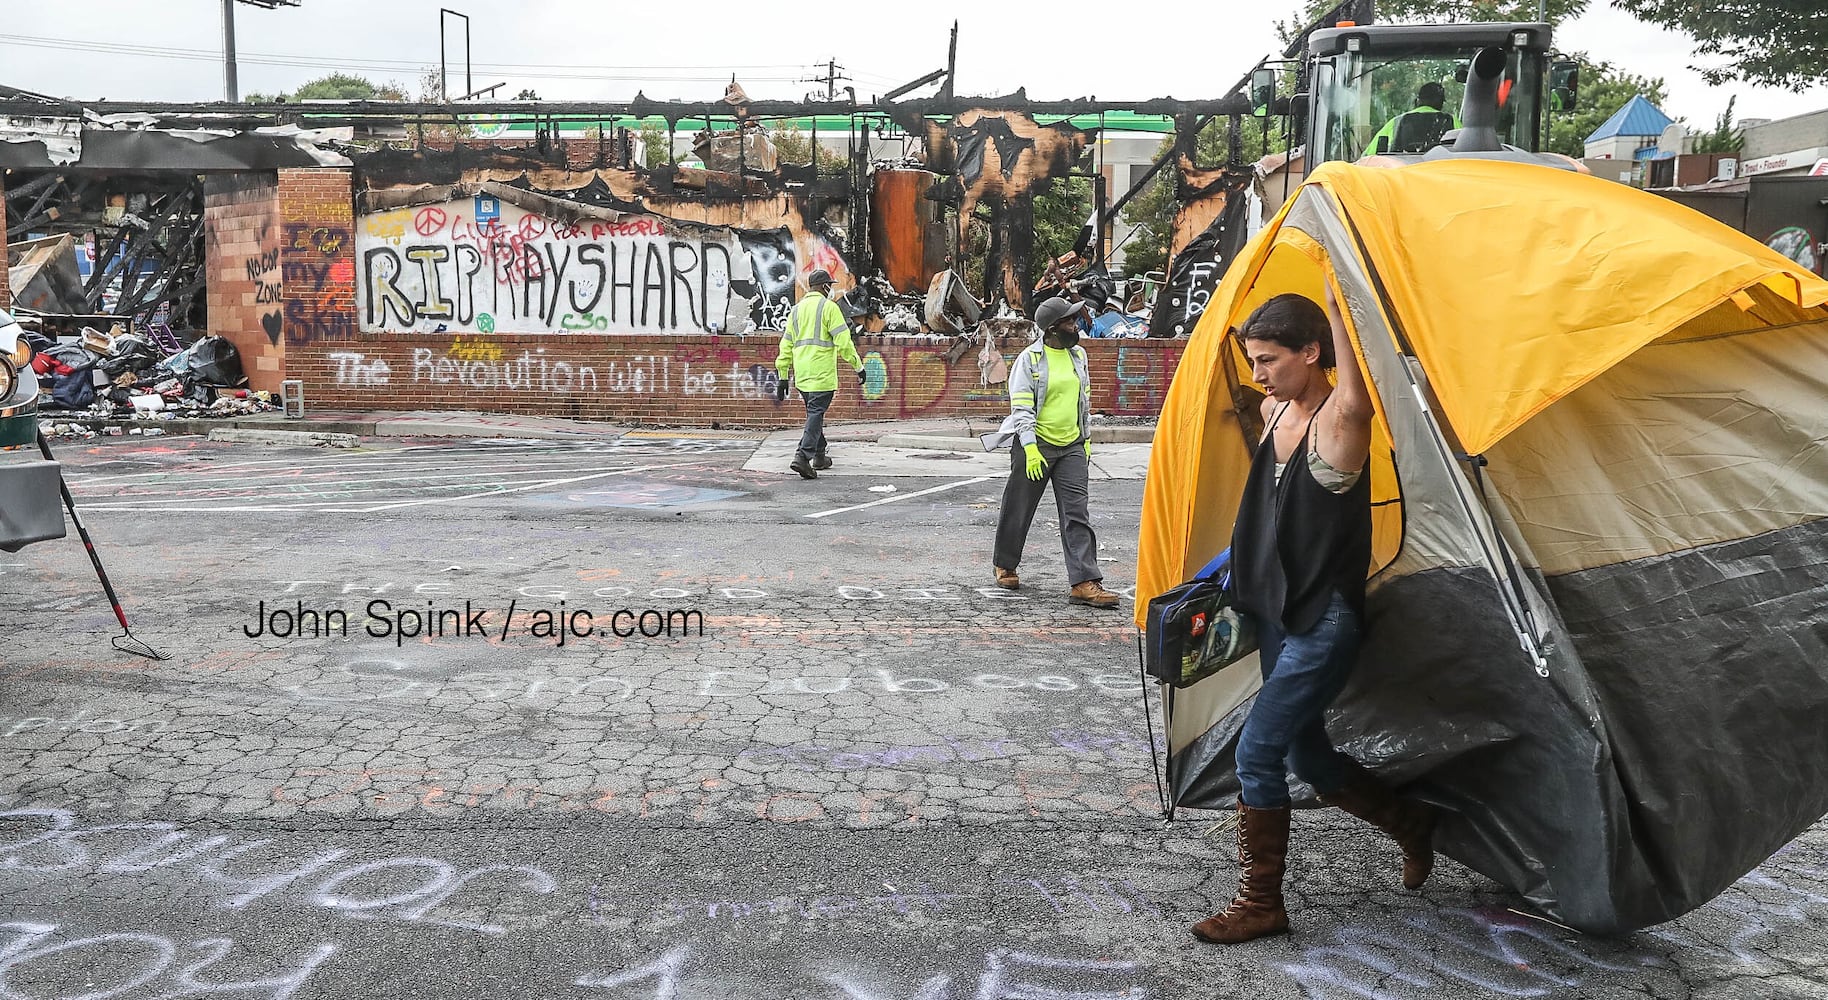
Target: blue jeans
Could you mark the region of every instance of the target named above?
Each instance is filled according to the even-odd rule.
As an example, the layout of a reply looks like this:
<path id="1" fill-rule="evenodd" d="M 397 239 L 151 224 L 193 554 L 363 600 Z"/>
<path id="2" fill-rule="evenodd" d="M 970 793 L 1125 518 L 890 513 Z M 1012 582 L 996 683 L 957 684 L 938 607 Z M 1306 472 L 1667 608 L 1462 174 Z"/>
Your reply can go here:
<path id="1" fill-rule="evenodd" d="M 836 394 L 836 390 L 808 392 L 802 390 L 801 395 L 806 409 L 806 424 L 795 456 L 810 459 L 825 456 L 827 448 L 827 441 L 822 431 L 825 415 L 831 405 Z"/>
<path id="2" fill-rule="evenodd" d="M 1290 771 L 1321 794 L 1336 791 L 1347 782 L 1349 759 L 1332 745 L 1324 726 L 1324 712 L 1347 682 L 1358 651 L 1361 627 L 1358 617 L 1336 592 L 1318 623 L 1306 633 L 1285 636 L 1278 623 L 1256 617 L 1263 684 L 1241 730 L 1235 756 L 1243 803 L 1254 808 L 1275 808 L 1290 805 L 1287 775 Z"/>

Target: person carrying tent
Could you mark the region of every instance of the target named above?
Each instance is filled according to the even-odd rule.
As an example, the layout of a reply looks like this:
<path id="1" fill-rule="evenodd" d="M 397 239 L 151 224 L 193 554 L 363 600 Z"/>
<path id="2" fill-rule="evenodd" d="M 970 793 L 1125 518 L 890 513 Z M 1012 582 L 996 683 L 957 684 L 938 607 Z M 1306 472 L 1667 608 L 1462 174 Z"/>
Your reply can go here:
<path id="1" fill-rule="evenodd" d="M 1238 894 L 1226 909 L 1192 926 L 1194 935 L 1215 943 L 1237 943 L 1289 930 L 1282 892 L 1290 826 L 1289 770 L 1313 787 L 1322 804 L 1336 805 L 1392 834 L 1404 851 L 1404 885 L 1417 889 L 1432 869 L 1433 807 L 1403 802 L 1332 745 L 1324 725 L 1324 711 L 1344 687 L 1357 656 L 1373 545 L 1368 469 L 1373 405 L 1330 284 L 1324 309 L 1303 295 L 1288 293 L 1271 298 L 1248 317 L 1238 333 L 1255 380 L 1266 393 L 1261 412 L 1267 428 L 1256 449 L 1236 519 L 1232 543 L 1232 585 L 1236 608 L 1250 616 L 1258 634 L 1262 687 L 1239 735 L 1237 748 L 1239 853 L 1243 866 Z M 1329 369 L 1337 370 L 1337 386 L 1326 377 Z"/>
<path id="2" fill-rule="evenodd" d="M 808 292 L 794 307 L 787 320 L 778 351 L 776 402 L 785 402 L 790 384 L 798 385 L 806 409 L 805 427 L 790 468 L 804 479 L 817 479 L 817 471 L 831 466 L 822 429 L 825 415 L 838 389 L 837 360 L 841 356 L 854 370 L 860 386 L 867 380 L 863 363 L 856 352 L 842 307 L 830 298 L 833 279 L 825 269 L 816 269 L 808 276 Z"/>
<path id="3" fill-rule="evenodd" d="M 1440 83 L 1431 81 L 1418 87 L 1415 107 L 1409 111 L 1392 117 L 1374 136 L 1361 155 L 1368 156 L 1384 153 L 1422 152 L 1436 144 L 1448 130 L 1459 127 L 1458 119 L 1443 110 L 1446 102 L 1444 89 Z"/>
<path id="4" fill-rule="evenodd" d="M 1072 602 L 1105 609 L 1117 607 L 1119 596 L 1104 590 L 1097 562 L 1097 541 L 1089 519 L 1090 415 L 1089 365 L 1086 353 L 1078 344 L 1085 305 L 1054 296 L 1037 306 L 1034 318 L 1043 336 L 1020 353 L 1011 368 L 1008 382 L 1012 411 L 997 431 L 982 438 L 986 450 L 1010 447 L 1012 467 L 1004 494 L 993 551 L 993 575 L 997 586 L 1014 591 L 1020 586 L 1016 570 L 1041 496 L 1051 480 L 1055 496 Z"/>

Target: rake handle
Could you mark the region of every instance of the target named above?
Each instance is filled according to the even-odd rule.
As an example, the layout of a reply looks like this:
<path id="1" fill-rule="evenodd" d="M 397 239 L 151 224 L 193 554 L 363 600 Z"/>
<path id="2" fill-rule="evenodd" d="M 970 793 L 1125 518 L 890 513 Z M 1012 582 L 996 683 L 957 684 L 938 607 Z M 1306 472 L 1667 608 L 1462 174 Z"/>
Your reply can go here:
<path id="1" fill-rule="evenodd" d="M 78 515 L 72 494 L 60 473 L 58 481 L 61 497 L 99 580 L 123 631 L 128 631 L 129 627 L 119 599 L 111 584 L 90 536 Z M 37 432 L 37 442 L 46 461 L 56 461 L 41 427 Z"/>

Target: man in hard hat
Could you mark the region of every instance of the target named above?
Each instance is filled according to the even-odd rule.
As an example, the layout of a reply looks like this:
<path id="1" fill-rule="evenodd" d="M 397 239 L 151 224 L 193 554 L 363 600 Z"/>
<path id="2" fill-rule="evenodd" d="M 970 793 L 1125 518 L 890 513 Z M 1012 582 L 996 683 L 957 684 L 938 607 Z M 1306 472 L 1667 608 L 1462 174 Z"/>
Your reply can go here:
<path id="1" fill-rule="evenodd" d="M 825 415 L 838 390 L 837 360 L 840 356 L 853 368 L 860 387 L 867 379 L 840 304 L 829 298 L 833 280 L 825 269 L 817 269 L 808 276 L 808 293 L 797 303 L 788 316 L 777 356 L 777 401 L 785 401 L 790 383 L 798 386 L 806 409 L 806 424 L 790 468 L 804 479 L 816 479 L 818 470 L 829 468 L 832 464 L 826 453 L 828 444 L 822 430 Z"/>
<path id="2" fill-rule="evenodd" d="M 1097 543 L 1089 518 L 1089 372 L 1086 352 L 1078 344 L 1085 304 L 1055 297 L 1040 303 L 1033 317 L 1043 337 L 1020 353 L 1010 370 L 1008 385 L 1012 412 L 997 431 L 982 438 L 987 450 L 1010 446 L 1013 466 L 1005 489 L 993 551 L 993 574 L 997 586 L 1012 590 L 1020 587 L 1016 569 L 1040 499 L 1050 480 L 1053 488 L 1070 587 L 1069 601 L 1098 608 L 1116 608 L 1120 597 L 1104 589 L 1097 561 Z"/>

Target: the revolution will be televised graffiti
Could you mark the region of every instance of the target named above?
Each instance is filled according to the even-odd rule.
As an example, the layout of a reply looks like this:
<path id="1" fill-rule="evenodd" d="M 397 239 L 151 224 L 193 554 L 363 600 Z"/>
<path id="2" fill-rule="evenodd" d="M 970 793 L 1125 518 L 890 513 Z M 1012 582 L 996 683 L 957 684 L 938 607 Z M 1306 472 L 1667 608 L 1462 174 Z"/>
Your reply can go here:
<path id="1" fill-rule="evenodd" d="M 797 267 L 793 238 L 787 230 L 750 231 L 685 224 L 655 216 L 626 216 L 617 221 L 564 222 L 530 212 L 487 195 L 363 216 L 357 239 L 357 306 L 363 331 L 618 333 L 739 333 L 748 328 L 776 329 L 792 303 Z"/>

